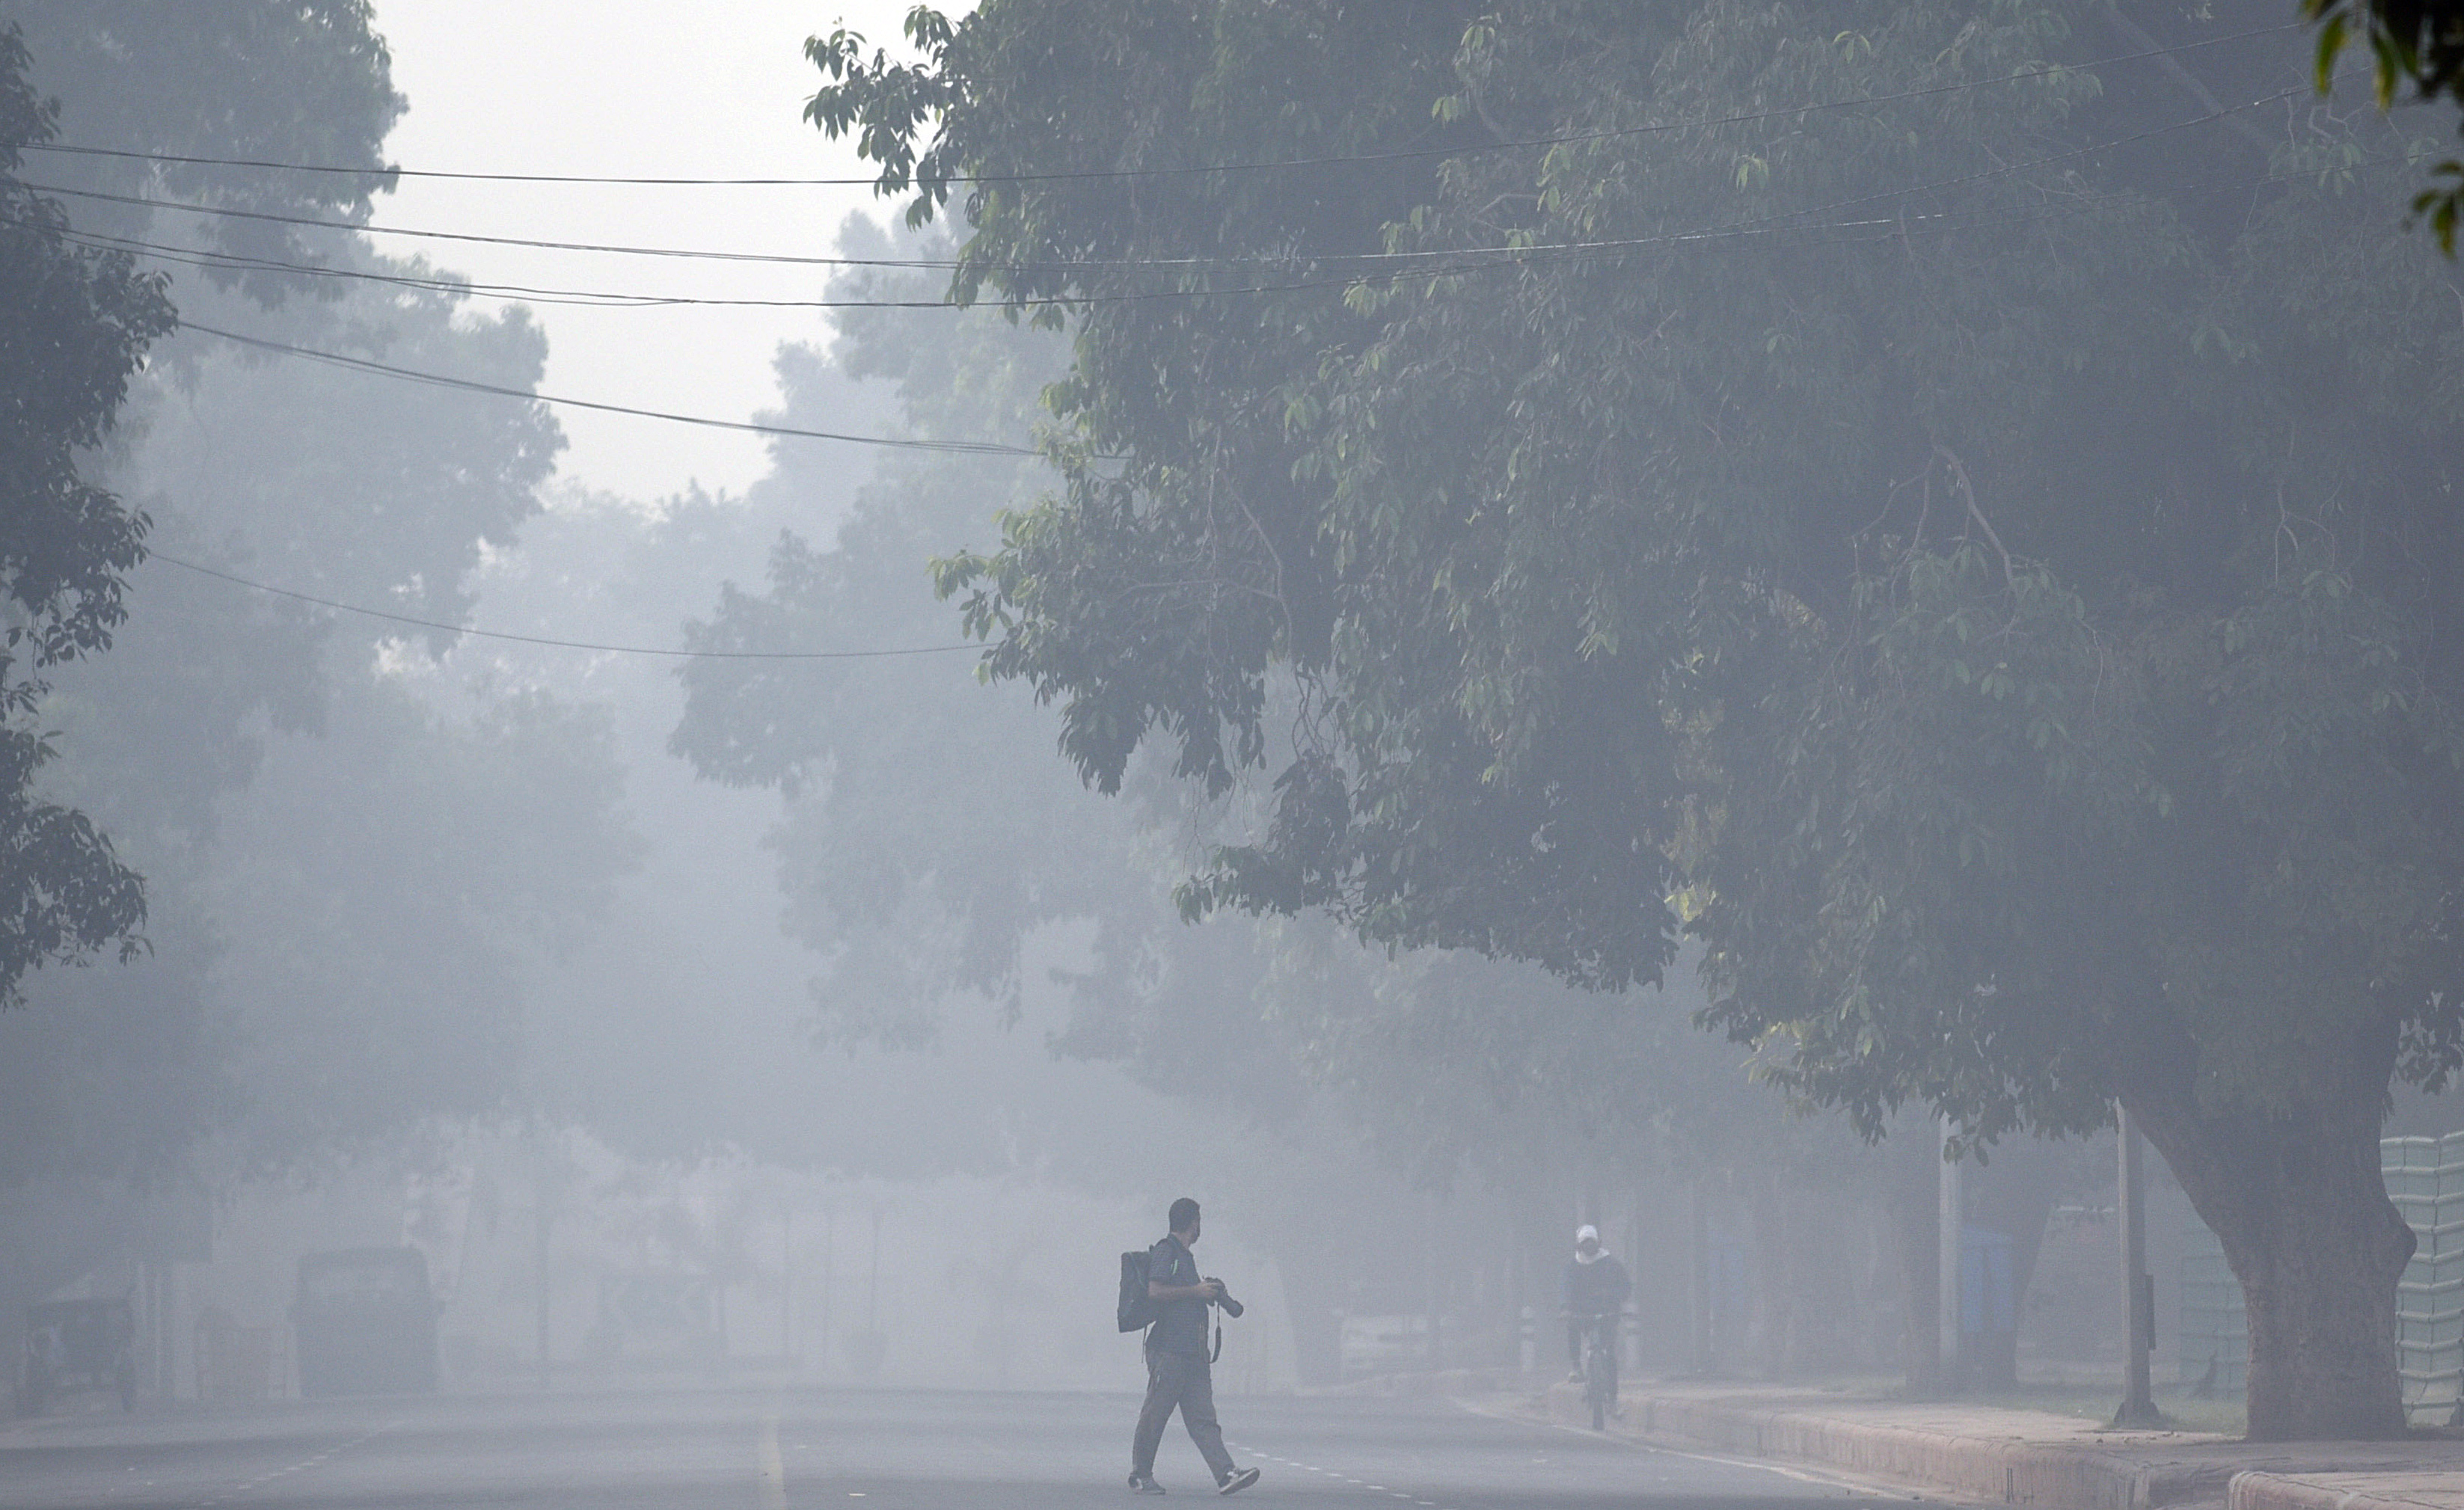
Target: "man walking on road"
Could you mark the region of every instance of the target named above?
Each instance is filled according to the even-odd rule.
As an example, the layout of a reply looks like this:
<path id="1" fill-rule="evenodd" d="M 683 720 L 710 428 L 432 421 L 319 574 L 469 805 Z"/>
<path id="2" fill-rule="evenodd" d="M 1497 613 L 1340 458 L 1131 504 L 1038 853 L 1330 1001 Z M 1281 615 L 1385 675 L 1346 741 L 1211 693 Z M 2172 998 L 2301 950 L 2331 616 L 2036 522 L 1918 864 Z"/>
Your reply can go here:
<path id="1" fill-rule="evenodd" d="M 1168 1235 L 1150 1249 L 1148 1296 L 1157 1312 L 1144 1342 L 1150 1380 L 1133 1438 L 1130 1488 L 1144 1494 L 1163 1494 L 1152 1472 L 1166 1423 L 1176 1408 L 1214 1477 L 1220 1494 L 1229 1495 L 1256 1483 L 1261 1474 L 1257 1468 L 1236 1469 L 1225 1448 L 1213 1399 L 1207 1336 L 1208 1307 L 1224 1300 L 1222 1283 L 1199 1276 L 1190 1250 L 1200 1236 L 1200 1211 L 1196 1200 L 1182 1196 L 1168 1211 Z"/>

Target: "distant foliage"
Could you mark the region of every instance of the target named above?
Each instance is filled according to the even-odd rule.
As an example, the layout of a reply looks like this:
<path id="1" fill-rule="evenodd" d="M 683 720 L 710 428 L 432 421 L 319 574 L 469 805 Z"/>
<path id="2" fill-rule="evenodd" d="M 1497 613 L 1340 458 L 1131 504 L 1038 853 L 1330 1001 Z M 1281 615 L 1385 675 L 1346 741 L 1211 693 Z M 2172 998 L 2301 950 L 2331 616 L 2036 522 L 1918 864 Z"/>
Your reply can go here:
<path id="1" fill-rule="evenodd" d="M 915 1048 L 936 1038 L 944 997 L 980 992 L 1015 1012 L 1022 987 L 1021 941 L 1036 927 L 1077 914 L 1123 884 L 1120 816 L 1086 799 L 1065 770 L 1045 759 L 1050 721 L 1014 689 L 987 693 L 963 654 L 827 662 L 693 660 L 681 670 L 688 708 L 669 746 L 709 779 L 778 788 L 787 805 L 776 835 L 789 931 L 825 963 L 813 987 L 816 1038 L 837 1043 Z M 690 628 L 689 646 L 721 651 L 952 643 L 925 564 L 952 536 L 989 535 L 1001 506 L 1026 503 L 1044 473 L 1029 463 L 970 455 L 881 457 L 826 541 L 785 534 L 771 553 L 763 592 L 727 587 L 710 619 Z M 826 366 L 811 352 L 782 361 L 790 413 L 823 418 L 827 370 L 895 388 L 898 428 L 920 437 L 1028 442 L 1038 393 L 1067 356 L 1059 339 L 982 316 L 885 309 L 848 312 Z M 848 275 L 832 286 L 844 295 L 930 299 L 926 277 L 885 273 Z M 813 469 L 845 465 L 840 457 L 782 450 L 768 494 L 814 496 Z M 852 256 L 947 256 L 947 245 L 911 236 L 894 244 L 860 223 L 845 242 Z M 998 800 L 973 801 L 987 778 L 1003 787 Z M 1064 853 L 1088 864 L 1046 865 Z"/>
<path id="2" fill-rule="evenodd" d="M 141 156 L 36 153 L 31 163 L 36 181 L 111 197 L 76 199 L 80 228 L 144 240 L 155 214 L 142 200 L 198 202 L 241 212 L 241 216 L 179 217 L 179 243 L 266 263 L 329 264 L 339 244 L 332 234 L 280 223 L 288 215 L 362 224 L 395 179 L 384 164 L 382 142 L 407 104 L 390 84 L 390 58 L 369 0 L 215 0 L 209 4 L 161 4 L 151 0 L 0 0 L 0 22 L 16 21 L 33 55 L 31 77 L 40 93 L 58 101 L 60 140 L 69 146 Z M 242 263 L 211 271 L 206 280 L 269 306 L 307 291 L 331 294 L 335 280 L 301 279 Z M 141 154 L 241 158 L 365 170 L 307 173 L 237 170 L 220 164 L 150 160 Z"/>
<path id="3" fill-rule="evenodd" d="M 164 1178 L 213 1146 L 273 1167 L 380 1143 L 427 1116 L 506 1107 L 524 1084 L 519 1019 L 536 962 L 577 949 L 635 855 L 603 724 L 557 699 L 485 695 L 471 718 L 445 718 L 418 695 L 422 655 L 454 641 L 249 592 L 155 559 L 129 575 L 110 655 L 56 667 L 38 726 L 57 735 L 40 789 L 117 837 L 124 864 L 144 873 L 146 956 L 122 969 L 54 973 L 26 984 L 27 1010 L 0 1020 L 0 1185 L 59 1176 Z M 56 141 L 137 157 L 25 152 L 16 177 L 67 189 L 46 212 L 83 234 L 199 247 L 260 260 L 244 275 L 181 267 L 172 290 L 190 320 L 520 388 L 539 380 L 546 339 L 521 310 L 476 316 L 437 268 L 383 257 L 362 237 L 239 219 L 207 220 L 129 201 L 196 201 L 250 212 L 360 222 L 390 184 L 381 144 L 403 108 L 370 6 L 358 0 L 248 0 L 167 7 L 145 0 L 0 0 L 0 18 L 21 18 L 33 92 L 57 98 Z M 119 435 L 77 456 L 84 476 L 143 508 L 150 549 L 304 592 L 452 623 L 472 616 L 473 570 L 535 516 L 562 435 L 543 406 L 336 371 L 188 333 L 157 341 L 130 379 Z M 283 272 L 276 261 L 438 276 L 443 288 L 412 289 Z M 179 157 L 322 164 L 360 171 L 277 174 Z"/>

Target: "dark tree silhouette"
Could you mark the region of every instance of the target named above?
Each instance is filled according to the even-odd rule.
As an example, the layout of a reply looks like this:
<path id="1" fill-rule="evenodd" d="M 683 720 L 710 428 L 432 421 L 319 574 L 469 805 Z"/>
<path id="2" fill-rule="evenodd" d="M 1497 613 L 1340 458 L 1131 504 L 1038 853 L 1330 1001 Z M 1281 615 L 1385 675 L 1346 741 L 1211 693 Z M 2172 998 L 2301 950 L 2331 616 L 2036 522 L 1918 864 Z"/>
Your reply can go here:
<path id="1" fill-rule="evenodd" d="M 55 751 L 37 722 L 51 667 L 105 649 L 124 618 L 123 579 L 143 558 L 147 518 L 81 476 L 78 456 L 104 442 L 149 344 L 174 328 L 176 319 L 160 277 L 138 273 L 128 255 L 76 246 L 61 208 L 28 189 L 17 176 L 24 145 L 50 138 L 54 112 L 27 83 L 28 54 L 14 27 L 0 36 L 0 588 L 9 609 L 0 637 L 0 999 L 15 1000 L 23 974 L 44 963 L 79 960 L 114 943 L 132 951 L 145 910 L 142 879 L 116 859 L 109 842 L 84 815 L 39 797 L 35 777 Z"/>

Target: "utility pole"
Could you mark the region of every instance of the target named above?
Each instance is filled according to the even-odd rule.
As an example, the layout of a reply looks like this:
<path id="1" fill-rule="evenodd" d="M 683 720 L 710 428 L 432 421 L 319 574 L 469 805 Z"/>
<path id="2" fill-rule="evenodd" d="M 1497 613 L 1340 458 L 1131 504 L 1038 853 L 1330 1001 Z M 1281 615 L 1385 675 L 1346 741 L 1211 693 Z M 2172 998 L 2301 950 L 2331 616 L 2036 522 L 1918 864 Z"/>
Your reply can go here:
<path id="1" fill-rule="evenodd" d="M 2129 1113 L 2117 1102 L 2120 1255 L 2126 1323 L 2125 1393 L 2112 1423 L 2118 1427 L 2159 1427 L 2166 1421 L 2153 1403 L 2150 1367 L 2154 1339 L 2153 1281 L 2146 1263 L 2144 1142 Z"/>
<path id="2" fill-rule="evenodd" d="M 880 1268 L 880 1245 L 883 1209 L 877 1198 L 871 1208 L 871 1236 L 869 1273 L 868 1294 L 867 1328 L 869 1335 L 877 1340 L 879 1336 L 878 1318 L 878 1302 Z"/>
<path id="3" fill-rule="evenodd" d="M 1709 1221 L 1704 1176 L 1696 1174 L 1689 1186 L 1689 1260 L 1687 1274 L 1690 1307 L 1692 1373 L 1705 1377 L 1713 1371 L 1714 1348 L 1713 1309 Z"/>
<path id="4" fill-rule="evenodd" d="M 1964 1203 L 1962 1165 L 1951 1156 L 1955 1132 L 1953 1122 L 1946 1115 L 1939 1118 L 1941 1149 L 1938 1176 L 1938 1232 L 1937 1330 L 1941 1386 L 1946 1393 L 1959 1388 L 1966 1362 L 1961 1345 Z"/>
<path id="5" fill-rule="evenodd" d="M 539 1389 L 543 1392 L 551 1389 L 551 1237 L 554 1197 L 551 1155 L 543 1133 L 536 1133 L 535 1199 L 536 1335 Z"/>

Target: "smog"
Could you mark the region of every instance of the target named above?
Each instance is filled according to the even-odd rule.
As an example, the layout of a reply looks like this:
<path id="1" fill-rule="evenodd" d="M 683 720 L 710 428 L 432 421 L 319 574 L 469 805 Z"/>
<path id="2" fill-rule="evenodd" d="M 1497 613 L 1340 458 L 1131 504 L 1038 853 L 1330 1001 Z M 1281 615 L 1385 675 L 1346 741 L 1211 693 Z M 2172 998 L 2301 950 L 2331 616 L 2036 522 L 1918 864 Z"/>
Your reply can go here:
<path id="1" fill-rule="evenodd" d="M 1053 1503 L 1163 1491 L 1444 1508 L 1929 1499 L 2320 1510 L 2464 1492 L 2464 288 L 2454 261 L 2464 10 L 2362 0 L 1455 4 L 1379 0 L 494 7 L 455 0 L 0 1 L 0 1499 L 13 1505 Z"/>

